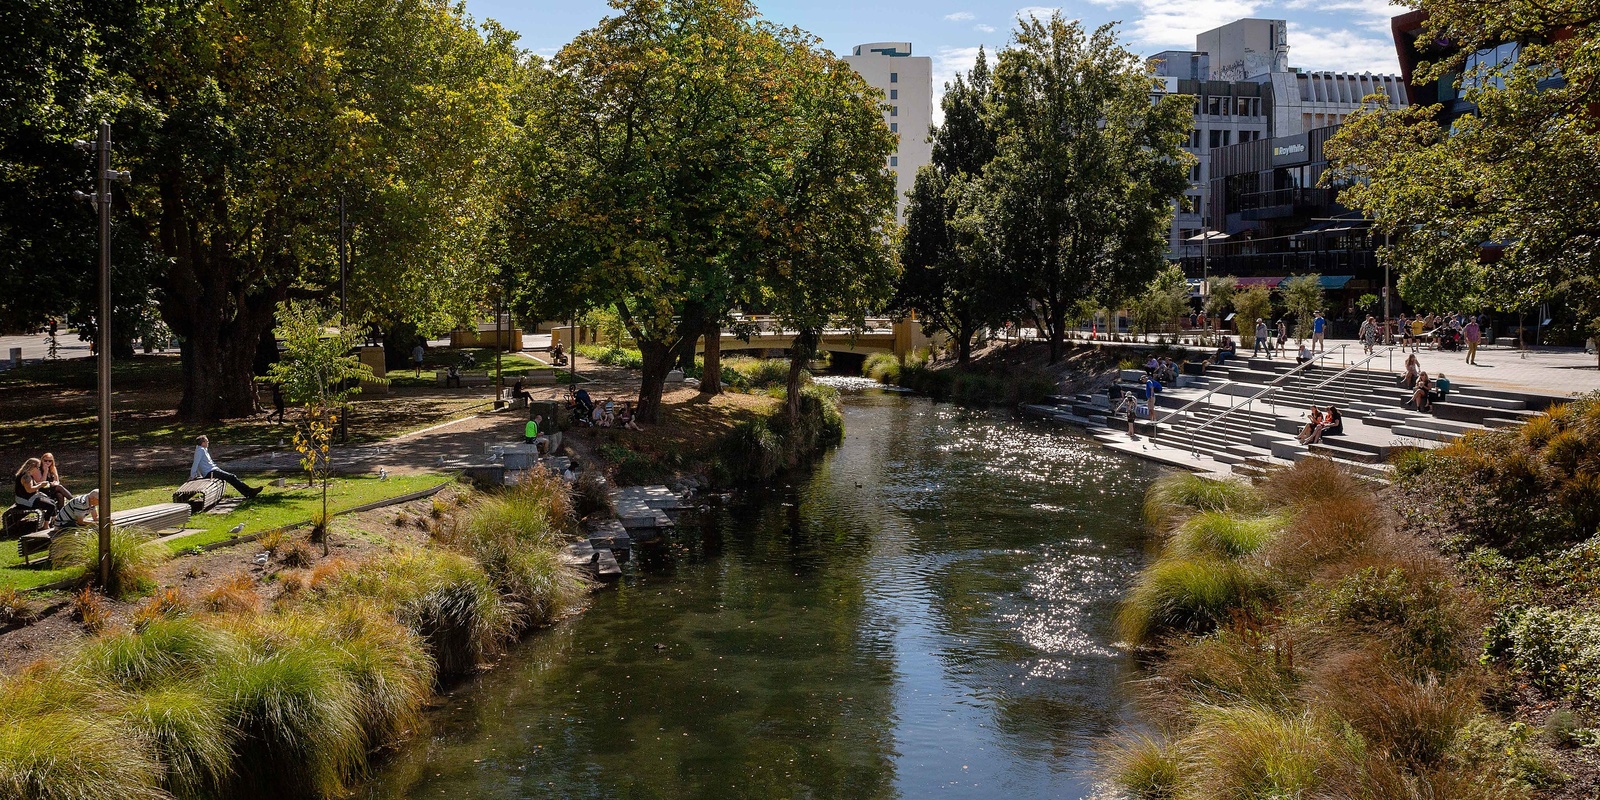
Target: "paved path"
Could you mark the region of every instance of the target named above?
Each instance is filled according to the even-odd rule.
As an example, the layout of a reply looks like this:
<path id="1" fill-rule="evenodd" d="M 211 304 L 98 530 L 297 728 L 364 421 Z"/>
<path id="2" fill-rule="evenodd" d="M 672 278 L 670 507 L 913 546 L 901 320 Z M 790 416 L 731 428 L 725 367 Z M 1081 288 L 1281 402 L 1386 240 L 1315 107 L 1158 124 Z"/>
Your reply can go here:
<path id="1" fill-rule="evenodd" d="M 1476 365 L 1465 364 L 1465 351 L 1455 352 L 1421 349 L 1417 354 L 1421 368 L 1434 378 L 1444 373 L 1455 384 L 1473 384 L 1564 397 L 1569 395 L 1600 391 L 1600 372 L 1594 354 L 1586 354 L 1579 348 L 1541 348 L 1522 351 L 1508 346 L 1479 347 Z M 1372 367 L 1398 373 L 1404 371 L 1405 358 L 1411 353 L 1395 348 L 1391 355 L 1383 356 L 1373 362 Z M 1344 345 L 1348 360 L 1354 362 L 1364 357 L 1360 342 L 1352 340 L 1330 340 L 1327 344 L 1327 352 L 1336 352 Z M 1291 339 L 1288 360 L 1297 352 Z M 1250 349 L 1241 347 L 1239 355 L 1249 357 Z"/>

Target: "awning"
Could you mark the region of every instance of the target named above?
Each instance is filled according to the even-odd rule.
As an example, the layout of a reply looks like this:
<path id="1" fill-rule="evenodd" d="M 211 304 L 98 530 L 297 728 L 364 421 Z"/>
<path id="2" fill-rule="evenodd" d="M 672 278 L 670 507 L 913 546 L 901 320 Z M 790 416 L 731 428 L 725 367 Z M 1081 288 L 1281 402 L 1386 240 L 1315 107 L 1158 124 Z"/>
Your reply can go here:
<path id="1" fill-rule="evenodd" d="M 1231 238 L 1229 234 L 1212 230 L 1208 230 L 1196 235 L 1188 238 L 1183 241 L 1188 242 L 1200 242 L 1225 240 Z"/>
<path id="2" fill-rule="evenodd" d="M 1280 276 L 1278 277 L 1240 277 L 1236 278 L 1236 287 L 1242 288 L 1254 286 L 1265 286 L 1271 288 L 1275 288 L 1285 279 Z"/>
<path id="3" fill-rule="evenodd" d="M 1322 288 L 1332 290 L 1342 289 L 1355 277 L 1346 275 L 1322 275 L 1318 277 Z"/>

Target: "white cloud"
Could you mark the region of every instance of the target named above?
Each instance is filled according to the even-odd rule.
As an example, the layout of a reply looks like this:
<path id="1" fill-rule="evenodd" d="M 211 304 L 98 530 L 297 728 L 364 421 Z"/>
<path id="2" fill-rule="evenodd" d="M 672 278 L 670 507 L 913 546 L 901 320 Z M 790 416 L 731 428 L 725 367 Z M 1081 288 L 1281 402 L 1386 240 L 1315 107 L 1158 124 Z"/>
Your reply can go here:
<path id="1" fill-rule="evenodd" d="M 957 22 L 965 22 L 975 19 L 975 15 L 970 12 L 962 11 L 945 15 L 944 18 L 946 21 Z"/>
<path id="2" fill-rule="evenodd" d="M 993 33 L 997 30 L 994 26 L 986 24 L 979 24 L 974 26 L 973 30 L 983 33 Z"/>
<path id="3" fill-rule="evenodd" d="M 1130 25 L 1129 35 L 1135 43 L 1149 47 L 1174 48 L 1193 48 L 1197 34 L 1239 19 L 1253 16 L 1262 4 L 1261 0 L 1136 0 L 1142 15 Z"/>
<path id="4" fill-rule="evenodd" d="M 946 84 L 953 83 L 957 74 L 964 75 L 972 69 L 976 62 L 980 47 L 942 47 L 932 57 L 932 79 L 934 91 L 933 121 L 934 125 L 943 125 L 943 112 L 941 102 Z"/>
<path id="5" fill-rule="evenodd" d="M 1025 19 L 1032 17 L 1042 21 L 1048 21 L 1055 13 L 1063 11 L 1060 7 L 1031 6 L 1020 8 L 1016 13 L 1016 18 Z"/>
<path id="6" fill-rule="evenodd" d="M 1289 0 L 1282 5 L 1287 9 L 1304 10 L 1324 14 L 1340 14 L 1341 18 L 1350 20 L 1350 24 L 1371 30 L 1386 35 L 1390 35 L 1390 18 L 1410 11 L 1408 7 L 1386 0 Z"/>
<path id="7" fill-rule="evenodd" d="M 1289 27 L 1290 63 L 1307 70 L 1329 70 L 1341 72 L 1366 72 L 1394 74 L 1399 72 L 1397 53 L 1392 39 L 1361 35 L 1348 29 L 1310 28 L 1291 22 Z"/>

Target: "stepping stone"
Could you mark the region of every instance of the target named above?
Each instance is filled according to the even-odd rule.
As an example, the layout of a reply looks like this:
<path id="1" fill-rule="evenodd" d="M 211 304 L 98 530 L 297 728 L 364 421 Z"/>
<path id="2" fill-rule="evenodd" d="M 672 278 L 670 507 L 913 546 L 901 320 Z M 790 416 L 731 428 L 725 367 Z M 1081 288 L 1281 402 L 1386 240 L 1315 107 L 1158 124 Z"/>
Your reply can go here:
<path id="1" fill-rule="evenodd" d="M 596 577 L 602 581 L 611 581 L 619 579 L 622 573 L 621 566 L 611 550 L 598 550 L 595 563 Z"/>

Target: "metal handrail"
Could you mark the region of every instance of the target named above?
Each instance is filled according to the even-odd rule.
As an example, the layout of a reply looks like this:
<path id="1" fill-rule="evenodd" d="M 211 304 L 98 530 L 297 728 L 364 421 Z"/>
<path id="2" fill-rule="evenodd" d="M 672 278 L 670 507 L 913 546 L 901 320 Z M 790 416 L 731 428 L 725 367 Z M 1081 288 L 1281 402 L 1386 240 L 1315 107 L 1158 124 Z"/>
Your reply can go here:
<path id="1" fill-rule="evenodd" d="M 1296 376 L 1304 370 L 1317 362 L 1317 357 L 1297 365 L 1292 369 L 1268 384 L 1259 392 L 1245 400 L 1244 403 L 1232 405 L 1227 409 L 1189 431 L 1191 454 L 1194 458 L 1198 458 L 1196 439 L 1197 434 L 1202 431 L 1232 414 L 1240 408 L 1252 406 L 1255 401 L 1284 388 L 1283 382 Z M 1329 354 L 1323 353 L 1321 357 L 1326 358 Z"/>
<path id="2" fill-rule="evenodd" d="M 1196 405 L 1203 402 L 1221 389 L 1243 382 L 1230 380 L 1217 387 L 1211 389 L 1200 397 L 1186 404 L 1175 411 L 1165 415 L 1169 418 L 1180 416 Z M 1288 378 L 1292 377 L 1295 373 L 1319 359 L 1331 359 L 1332 352 L 1314 354 L 1313 360 L 1297 366 L 1288 372 L 1266 385 L 1275 385 Z M 1350 345 L 1346 344 L 1340 346 L 1337 351 L 1341 356 L 1342 362 L 1344 350 Z"/>
<path id="3" fill-rule="evenodd" d="M 1316 392 L 1360 367 L 1382 356 L 1391 356 L 1398 345 L 1392 345 L 1385 347 L 1383 353 L 1376 350 L 1361 361 L 1353 363 L 1321 383 L 1307 390 L 1313 395 L 1313 403 L 1316 399 Z"/>

